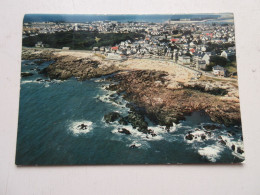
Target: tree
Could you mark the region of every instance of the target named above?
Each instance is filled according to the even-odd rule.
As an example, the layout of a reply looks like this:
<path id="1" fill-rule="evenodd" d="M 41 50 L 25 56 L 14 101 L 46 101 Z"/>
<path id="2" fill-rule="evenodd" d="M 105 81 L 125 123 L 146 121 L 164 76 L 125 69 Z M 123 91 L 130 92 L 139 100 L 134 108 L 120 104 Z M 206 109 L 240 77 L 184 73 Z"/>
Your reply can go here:
<path id="1" fill-rule="evenodd" d="M 226 66 L 227 64 L 227 59 L 221 56 L 211 56 L 210 59 L 210 63 L 211 61 L 212 65 L 217 65 Z"/>
<path id="2" fill-rule="evenodd" d="M 228 58 L 230 62 L 236 62 L 236 56 L 234 55 L 230 55 L 232 56 L 228 56 L 230 57 Z"/>
<path id="3" fill-rule="evenodd" d="M 173 35 L 178 34 L 179 34 L 179 30 L 173 30 L 172 33 Z"/>
<path id="4" fill-rule="evenodd" d="M 188 52 L 184 55 L 191 57 L 192 55 Z"/>

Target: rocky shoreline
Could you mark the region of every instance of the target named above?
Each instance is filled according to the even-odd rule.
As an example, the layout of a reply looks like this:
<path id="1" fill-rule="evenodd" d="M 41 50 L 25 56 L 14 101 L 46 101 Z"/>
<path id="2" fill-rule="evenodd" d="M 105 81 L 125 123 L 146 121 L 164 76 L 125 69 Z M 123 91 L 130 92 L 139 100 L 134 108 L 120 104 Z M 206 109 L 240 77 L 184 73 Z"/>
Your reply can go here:
<path id="1" fill-rule="evenodd" d="M 113 76 L 110 80 L 115 80 L 118 84 L 113 84 L 107 89 L 117 91 L 118 94 L 124 92 L 123 98 L 131 102 L 138 106 L 141 111 L 151 120 L 160 125 L 163 125 L 167 127 L 172 126 L 172 123 L 177 123 L 181 120 L 185 120 L 185 115 L 188 115 L 195 111 L 205 111 L 210 117 L 213 122 L 224 124 L 227 126 L 234 125 L 241 125 L 239 102 L 222 101 L 224 96 L 222 94 L 224 89 L 219 89 L 213 88 L 209 89 L 205 88 L 202 84 L 197 87 L 192 87 L 186 83 L 184 84 L 179 84 L 178 89 L 168 89 L 167 86 L 168 82 L 167 78 L 168 74 L 165 72 L 136 70 L 136 71 L 121 72 Z M 219 90 L 219 94 L 213 96 L 212 92 L 217 93 Z M 229 93 L 227 88 L 225 93 Z"/>
<path id="2" fill-rule="evenodd" d="M 100 77 L 114 73 L 118 71 L 117 67 L 112 65 L 110 66 L 103 65 L 100 61 L 94 60 L 90 58 L 79 58 L 67 55 L 63 56 L 58 56 L 54 54 L 55 52 L 51 50 L 44 50 L 42 51 L 26 49 L 27 50 L 23 50 L 22 57 L 23 60 L 41 59 L 40 62 L 49 61 L 54 61 L 50 65 L 39 72 L 40 74 L 44 74 L 51 79 L 56 79 L 65 80 L 74 77 L 78 78 L 79 80 L 83 80 Z"/>
<path id="3" fill-rule="evenodd" d="M 30 60 L 34 59 L 38 59 L 54 62 L 47 67 L 39 72 L 46 75 L 52 79 L 58 79 L 65 80 L 74 77 L 83 80 L 95 78 L 116 73 L 106 80 L 112 81 L 110 85 L 107 89 L 115 91 L 119 94 L 123 94 L 123 98 L 135 105 L 135 107 L 131 107 L 131 112 L 128 117 L 128 122 L 135 126 L 145 133 L 150 133 L 142 119 L 143 115 L 147 117 L 156 124 L 163 125 L 167 128 L 180 121 L 185 119 L 185 116 L 190 114 L 195 111 L 205 111 L 210 117 L 213 122 L 224 124 L 227 126 L 234 125 L 241 125 L 240 113 L 240 109 L 237 84 L 228 81 L 200 80 L 192 80 L 181 82 L 176 79 L 176 75 L 171 74 L 165 71 L 151 70 L 144 70 L 128 69 L 123 63 L 115 62 L 108 62 L 95 56 L 82 58 L 69 55 L 58 55 L 58 51 L 49 50 L 23 49 L 22 55 L 22 59 Z M 140 123 L 133 122 L 136 118 L 139 119 Z M 133 121 L 131 118 L 131 113 L 133 116 Z M 122 66 L 118 64 L 123 64 Z"/>

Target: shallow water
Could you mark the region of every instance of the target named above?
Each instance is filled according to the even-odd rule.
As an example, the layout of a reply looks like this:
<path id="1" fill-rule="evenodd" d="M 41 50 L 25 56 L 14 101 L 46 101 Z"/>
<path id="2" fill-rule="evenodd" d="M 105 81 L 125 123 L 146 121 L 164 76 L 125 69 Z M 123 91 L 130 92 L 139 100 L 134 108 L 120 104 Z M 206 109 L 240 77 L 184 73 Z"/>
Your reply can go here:
<path id="1" fill-rule="evenodd" d="M 124 126 L 120 125 L 116 122 L 109 124 L 104 122 L 103 115 L 115 110 L 125 117 L 130 110 L 124 106 L 127 102 L 113 92 L 105 90 L 105 86 L 110 84 L 99 79 L 94 79 L 82 82 L 73 78 L 66 81 L 53 80 L 49 83 L 47 78 L 38 74 L 35 68 L 43 68 L 49 65 L 49 63 L 45 63 L 41 65 L 32 64 L 26 65 L 29 61 L 22 61 L 22 72 L 33 72 L 33 76 L 22 78 L 21 83 L 20 102 L 17 145 L 16 163 L 22 165 L 56 165 L 60 164 L 64 165 L 81 164 L 158 164 L 181 163 L 232 163 L 241 162 L 244 158 L 244 156 L 232 150 L 232 145 L 239 146 L 243 149 L 243 144 L 241 140 L 241 127 L 226 127 L 222 124 L 220 129 L 211 131 L 211 135 L 202 140 L 201 135 L 206 133 L 203 128 L 203 124 L 213 124 L 207 115 L 200 112 L 196 112 L 189 116 L 179 124 L 173 124 L 169 132 L 165 131 L 165 127 L 153 125 L 149 120 L 149 128 L 155 131 L 157 136 L 146 135 L 134 129 L 130 125 Z M 131 135 L 126 135 L 118 132 L 118 128 L 127 128 L 131 133 Z M 185 137 L 190 130 L 195 138 L 191 141 L 186 140 Z M 219 143 L 219 135 L 227 142 L 226 146 Z M 80 130 L 81 123 L 87 125 L 86 129 Z M 235 134 L 231 136 L 227 131 L 230 131 Z M 137 148 L 129 148 L 134 144 Z M 44 79 L 40 81 L 35 81 L 38 79 Z"/>

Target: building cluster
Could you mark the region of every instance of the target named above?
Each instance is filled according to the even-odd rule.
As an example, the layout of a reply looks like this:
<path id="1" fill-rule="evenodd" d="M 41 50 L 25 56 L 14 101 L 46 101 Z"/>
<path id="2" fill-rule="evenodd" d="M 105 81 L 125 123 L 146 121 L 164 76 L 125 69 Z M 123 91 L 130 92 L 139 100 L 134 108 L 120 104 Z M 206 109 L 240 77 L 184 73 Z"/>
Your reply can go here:
<path id="1" fill-rule="evenodd" d="M 221 25 L 221 24 L 201 22 L 202 23 L 187 23 L 185 24 L 172 22 L 166 23 L 130 22 L 122 23 L 114 21 L 96 21 L 98 22 L 76 23 L 25 23 L 23 32 L 24 36 L 34 36 L 38 34 L 45 34 L 71 30 L 80 31 L 95 31 L 101 33 L 127 33 L 132 32 L 144 34 L 144 38 L 140 39 L 122 41 L 122 42 L 116 45 L 111 46 L 93 47 L 94 51 L 103 53 L 107 58 L 112 59 L 143 58 L 151 58 L 170 59 L 179 64 L 182 65 L 199 70 L 205 70 L 210 63 L 211 56 L 222 56 L 228 60 L 236 54 L 235 43 L 234 24 L 229 24 Z M 221 76 L 225 76 L 226 71 L 222 66 L 213 67 L 212 73 Z M 227 44 L 232 46 L 218 50 L 212 49 L 211 45 L 219 46 Z M 41 46 L 41 42 L 36 46 Z"/>

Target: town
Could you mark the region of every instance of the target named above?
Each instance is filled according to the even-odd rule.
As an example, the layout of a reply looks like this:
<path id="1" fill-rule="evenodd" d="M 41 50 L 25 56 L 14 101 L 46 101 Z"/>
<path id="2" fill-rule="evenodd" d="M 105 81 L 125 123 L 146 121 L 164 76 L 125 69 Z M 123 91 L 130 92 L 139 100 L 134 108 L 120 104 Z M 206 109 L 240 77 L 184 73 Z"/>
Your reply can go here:
<path id="1" fill-rule="evenodd" d="M 114 45 L 96 47 L 92 46 L 92 51 L 99 54 L 104 55 L 107 60 L 126 60 L 130 58 L 135 58 L 140 59 L 144 58 L 158 60 L 170 60 L 175 63 L 197 71 L 208 76 L 219 77 L 229 77 L 236 78 L 237 73 L 236 66 L 236 59 L 235 38 L 234 25 L 231 23 L 205 22 L 185 20 L 178 21 L 170 20 L 163 23 L 135 22 L 130 21 L 125 23 L 114 21 L 100 21 L 81 23 L 43 22 L 24 23 L 23 34 L 23 38 L 34 37 L 43 34 L 54 34 L 58 32 L 93 32 L 101 34 L 116 33 L 137 33 L 143 36 L 131 40 L 127 39 Z M 42 41 L 38 41 L 34 47 L 41 48 L 48 47 L 48 45 Z M 97 35 L 94 40 L 98 43 L 101 38 Z M 65 46 L 60 49 L 67 50 L 73 49 Z"/>

